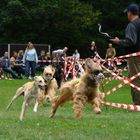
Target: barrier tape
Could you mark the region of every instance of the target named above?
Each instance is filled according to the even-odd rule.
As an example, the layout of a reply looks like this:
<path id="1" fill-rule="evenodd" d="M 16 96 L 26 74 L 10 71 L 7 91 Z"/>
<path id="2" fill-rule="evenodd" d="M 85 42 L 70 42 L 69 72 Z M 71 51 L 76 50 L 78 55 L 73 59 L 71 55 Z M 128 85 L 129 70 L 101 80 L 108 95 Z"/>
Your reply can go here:
<path id="1" fill-rule="evenodd" d="M 138 105 L 131 105 L 119 103 L 114 103 L 103 101 L 101 101 L 101 105 L 102 104 L 110 106 L 117 108 L 125 109 L 135 111 L 140 111 L 140 106 Z"/>
<path id="2" fill-rule="evenodd" d="M 137 86 L 129 82 L 131 81 L 138 77 L 139 75 L 140 77 L 140 72 L 136 74 L 130 78 L 123 78 L 117 75 L 113 72 L 108 69 L 104 66 L 102 66 L 102 67 L 116 77 L 116 80 L 121 80 L 122 82 L 122 83 L 109 90 L 108 92 L 104 93 L 101 95 L 102 97 L 103 98 L 111 94 L 122 87 L 127 84 L 139 91 L 140 91 L 140 87 Z"/>

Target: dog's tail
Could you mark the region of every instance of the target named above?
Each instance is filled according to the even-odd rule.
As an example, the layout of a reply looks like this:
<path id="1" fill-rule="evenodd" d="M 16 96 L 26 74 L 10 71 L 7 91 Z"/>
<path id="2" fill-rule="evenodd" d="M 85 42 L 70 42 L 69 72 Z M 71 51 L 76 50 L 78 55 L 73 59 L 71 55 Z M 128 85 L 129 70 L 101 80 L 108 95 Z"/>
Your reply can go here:
<path id="1" fill-rule="evenodd" d="M 16 93 L 12 99 L 11 101 L 6 108 L 6 111 L 9 109 L 12 104 L 19 96 L 23 95 L 24 91 L 24 87 L 19 87 L 21 88 L 17 89 Z"/>

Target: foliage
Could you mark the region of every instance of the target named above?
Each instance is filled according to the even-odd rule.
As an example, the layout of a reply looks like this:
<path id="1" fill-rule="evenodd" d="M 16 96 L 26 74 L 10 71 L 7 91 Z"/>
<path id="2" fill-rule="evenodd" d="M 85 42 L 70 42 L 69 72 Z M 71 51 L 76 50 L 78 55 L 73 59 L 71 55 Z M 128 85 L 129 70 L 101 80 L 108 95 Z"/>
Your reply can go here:
<path id="1" fill-rule="evenodd" d="M 34 43 L 46 43 L 51 44 L 53 49 L 61 48 L 67 45 L 71 49 L 69 49 L 71 53 L 75 48 L 79 48 L 84 57 L 84 55 L 91 40 L 95 40 L 97 43 L 98 49 L 101 53 L 106 51 L 106 47 L 108 42 L 104 39 L 104 37 L 99 35 L 97 23 L 98 25 L 99 21 L 102 25 L 104 31 L 109 32 L 112 36 L 116 36 L 123 37 L 124 35 L 124 30 L 127 23 L 127 19 L 123 11 L 127 6 L 130 2 L 135 2 L 139 3 L 139 0 L 131 0 L 123 1 L 117 0 L 113 1 L 107 0 L 1 0 L 0 11 L 0 42 L 3 43 L 13 42 L 16 43 L 25 43 L 31 41 Z"/>

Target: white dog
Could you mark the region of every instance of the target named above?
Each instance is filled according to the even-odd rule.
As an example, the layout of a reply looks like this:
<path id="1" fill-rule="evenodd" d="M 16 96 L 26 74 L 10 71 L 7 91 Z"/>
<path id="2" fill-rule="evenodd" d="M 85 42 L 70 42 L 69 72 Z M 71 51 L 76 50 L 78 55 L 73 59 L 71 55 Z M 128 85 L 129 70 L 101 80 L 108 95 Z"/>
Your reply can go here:
<path id="1" fill-rule="evenodd" d="M 25 84 L 21 87 L 17 89 L 15 96 L 14 96 L 9 104 L 6 109 L 7 110 L 9 109 L 12 104 L 18 97 L 22 95 L 24 96 L 24 100 L 22 106 L 22 108 L 20 116 L 20 120 L 22 120 L 25 112 L 26 106 L 28 106 L 31 100 L 31 99 L 35 99 L 35 105 L 33 110 L 35 111 L 33 112 L 37 112 L 38 105 L 39 105 L 41 101 L 42 104 L 42 102 L 45 97 L 45 88 L 46 84 L 44 79 L 42 79 L 44 78 L 40 76 L 36 76 L 35 75 L 34 80 L 33 82 L 29 82 Z"/>

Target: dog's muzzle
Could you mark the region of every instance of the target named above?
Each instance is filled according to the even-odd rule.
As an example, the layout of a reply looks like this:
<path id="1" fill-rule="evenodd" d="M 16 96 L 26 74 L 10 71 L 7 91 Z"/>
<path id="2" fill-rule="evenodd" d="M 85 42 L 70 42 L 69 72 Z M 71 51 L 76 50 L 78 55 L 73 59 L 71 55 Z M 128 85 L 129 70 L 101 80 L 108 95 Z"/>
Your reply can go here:
<path id="1" fill-rule="evenodd" d="M 94 80 L 98 82 L 98 83 L 102 82 L 105 78 L 106 77 L 102 74 L 104 73 L 100 73 L 97 75 L 93 75 Z"/>
<path id="2" fill-rule="evenodd" d="M 44 77 L 45 80 L 47 81 L 51 81 L 53 78 L 52 74 L 50 74 L 46 73 Z"/>
<path id="3" fill-rule="evenodd" d="M 43 85 L 38 85 L 41 90 L 44 90 L 46 85 L 45 83 L 45 85 L 41 86 Z"/>

